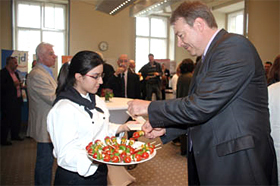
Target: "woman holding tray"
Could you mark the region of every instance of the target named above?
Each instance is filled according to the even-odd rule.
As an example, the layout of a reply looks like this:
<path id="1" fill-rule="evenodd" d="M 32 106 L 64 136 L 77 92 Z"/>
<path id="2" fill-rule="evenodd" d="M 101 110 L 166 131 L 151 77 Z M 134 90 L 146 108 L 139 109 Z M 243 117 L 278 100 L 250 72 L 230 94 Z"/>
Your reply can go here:
<path id="1" fill-rule="evenodd" d="M 103 60 L 97 53 L 89 51 L 81 51 L 74 56 L 70 64 L 67 63 L 62 66 L 58 79 L 58 86 L 56 91 L 57 97 L 49 114 L 47 120 L 48 129 L 54 148 L 53 154 L 57 160 L 58 167 L 56 171 L 54 185 L 107 185 L 107 178 L 108 170 L 106 164 L 100 164 L 93 162 L 88 158 L 85 148 L 89 142 L 98 139 L 103 139 L 107 136 L 113 136 L 121 132 L 128 131 L 129 129 L 126 124 L 122 125 L 109 123 L 109 112 L 104 102 L 96 93 L 102 81 L 103 71 Z"/>

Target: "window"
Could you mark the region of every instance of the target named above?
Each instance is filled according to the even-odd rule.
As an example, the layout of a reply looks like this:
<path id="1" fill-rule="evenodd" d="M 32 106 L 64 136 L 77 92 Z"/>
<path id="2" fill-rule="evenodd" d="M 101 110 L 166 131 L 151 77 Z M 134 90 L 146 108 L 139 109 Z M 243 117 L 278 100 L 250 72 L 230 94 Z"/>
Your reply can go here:
<path id="1" fill-rule="evenodd" d="M 235 33 L 243 35 L 244 31 L 244 23 L 243 25 L 244 18 L 244 14 L 243 10 L 240 11 L 232 13 L 229 13 L 227 16 L 227 28 L 228 32 Z"/>
<path id="2" fill-rule="evenodd" d="M 13 25 L 14 49 L 21 51 L 28 51 L 28 71 L 32 70 L 31 69 L 31 64 L 35 55 L 35 50 L 37 46 L 40 42 L 46 42 L 54 45 L 54 50 L 58 58 L 58 65 L 56 68 L 56 73 L 60 66 L 61 62 L 61 55 L 65 55 L 67 52 L 67 20 L 67 1 L 60 0 L 59 3 L 52 3 L 48 0 L 47 2 L 30 0 L 15 0 L 13 5 L 14 14 Z"/>
<path id="3" fill-rule="evenodd" d="M 148 54 L 150 53 L 154 54 L 155 59 L 166 59 L 168 58 L 167 54 L 168 40 L 167 42 L 168 36 L 167 27 L 167 18 L 163 17 L 136 17 L 136 53 L 135 57 L 136 65 L 136 71 L 139 71 L 141 67 L 147 63 L 148 61 Z"/>

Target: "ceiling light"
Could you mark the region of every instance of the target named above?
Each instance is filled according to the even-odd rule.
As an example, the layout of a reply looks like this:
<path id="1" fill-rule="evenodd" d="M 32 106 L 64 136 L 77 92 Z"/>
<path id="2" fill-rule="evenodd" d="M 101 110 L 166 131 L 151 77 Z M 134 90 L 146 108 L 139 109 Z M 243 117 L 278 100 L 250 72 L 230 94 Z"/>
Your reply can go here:
<path id="1" fill-rule="evenodd" d="M 99 4 L 97 5 L 95 9 L 102 12 L 112 15 L 114 15 L 116 14 L 131 4 L 137 0 L 101 0 Z"/>
<path id="2" fill-rule="evenodd" d="M 143 4 L 141 8 L 138 3 L 131 8 L 131 15 L 134 14 L 132 15 L 136 17 L 139 16 L 146 16 L 164 9 L 166 7 L 173 3 L 180 1 L 181 0 L 161 0 L 153 1 L 152 0 L 153 4 L 148 0 L 146 0 L 145 4 Z M 137 6 L 139 7 L 136 7 Z M 140 9 L 142 10 L 139 10 Z"/>

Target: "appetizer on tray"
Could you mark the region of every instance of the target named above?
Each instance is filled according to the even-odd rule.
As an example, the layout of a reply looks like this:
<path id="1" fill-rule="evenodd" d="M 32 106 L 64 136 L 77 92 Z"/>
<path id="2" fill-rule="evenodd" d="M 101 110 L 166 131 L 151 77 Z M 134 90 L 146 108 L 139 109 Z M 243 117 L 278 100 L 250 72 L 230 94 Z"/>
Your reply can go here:
<path id="1" fill-rule="evenodd" d="M 133 135 L 129 140 L 123 137 L 121 139 L 114 136 L 112 137 L 106 137 L 103 142 L 100 140 L 96 140 L 94 143 L 92 142 L 89 143 L 86 148 L 89 158 L 95 161 L 108 164 L 117 165 L 126 165 L 142 163 L 147 161 L 153 158 L 156 154 L 156 145 L 150 143 L 146 143 L 134 140 L 138 138 L 143 135 L 144 135 L 144 131 L 136 131 Z"/>

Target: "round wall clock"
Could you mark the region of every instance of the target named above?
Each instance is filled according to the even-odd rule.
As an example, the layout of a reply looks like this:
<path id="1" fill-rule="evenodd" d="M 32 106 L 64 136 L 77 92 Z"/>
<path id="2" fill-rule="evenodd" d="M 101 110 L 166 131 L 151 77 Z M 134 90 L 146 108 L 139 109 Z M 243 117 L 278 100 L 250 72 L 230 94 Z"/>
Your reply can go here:
<path id="1" fill-rule="evenodd" d="M 99 48 L 101 51 L 105 51 L 108 50 L 108 43 L 104 41 L 103 41 L 99 43 Z"/>

